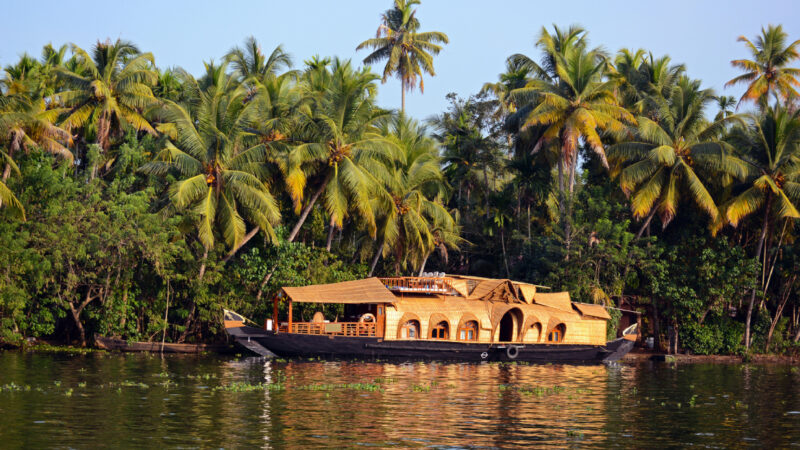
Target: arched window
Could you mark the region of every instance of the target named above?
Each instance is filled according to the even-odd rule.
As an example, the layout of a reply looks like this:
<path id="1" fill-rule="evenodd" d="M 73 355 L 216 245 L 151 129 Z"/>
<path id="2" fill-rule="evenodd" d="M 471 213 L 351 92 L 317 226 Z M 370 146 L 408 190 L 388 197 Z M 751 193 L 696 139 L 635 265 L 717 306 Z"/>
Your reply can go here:
<path id="1" fill-rule="evenodd" d="M 458 330 L 458 339 L 465 341 L 473 341 L 478 339 L 478 325 L 476 321 L 470 320 L 462 324 Z"/>
<path id="2" fill-rule="evenodd" d="M 402 339 L 418 339 L 419 337 L 420 326 L 419 321 L 415 320 L 409 320 L 401 325 L 400 330 L 399 337 Z"/>
<path id="3" fill-rule="evenodd" d="M 558 343 L 563 342 L 565 331 L 565 324 L 559 324 L 552 329 L 548 334 L 547 338 L 547 342 Z"/>
<path id="4" fill-rule="evenodd" d="M 431 327 L 431 339 L 449 339 L 449 327 L 447 321 L 439 321 L 436 325 Z"/>
<path id="5" fill-rule="evenodd" d="M 527 331 L 526 340 L 534 342 L 539 342 L 541 337 L 542 329 L 541 323 L 537 322 L 531 324 Z"/>

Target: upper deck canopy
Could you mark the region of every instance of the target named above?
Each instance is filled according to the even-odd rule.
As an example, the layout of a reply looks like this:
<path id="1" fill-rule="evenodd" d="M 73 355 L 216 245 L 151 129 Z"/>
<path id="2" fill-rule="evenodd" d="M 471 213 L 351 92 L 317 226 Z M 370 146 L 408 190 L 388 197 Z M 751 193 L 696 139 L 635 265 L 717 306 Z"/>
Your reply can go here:
<path id="1" fill-rule="evenodd" d="M 285 287 L 281 289 L 293 302 L 310 303 L 368 304 L 373 303 L 393 303 L 398 299 L 390 292 L 378 278 L 373 277 L 365 279 L 327 284 L 323 284 L 300 287 Z"/>

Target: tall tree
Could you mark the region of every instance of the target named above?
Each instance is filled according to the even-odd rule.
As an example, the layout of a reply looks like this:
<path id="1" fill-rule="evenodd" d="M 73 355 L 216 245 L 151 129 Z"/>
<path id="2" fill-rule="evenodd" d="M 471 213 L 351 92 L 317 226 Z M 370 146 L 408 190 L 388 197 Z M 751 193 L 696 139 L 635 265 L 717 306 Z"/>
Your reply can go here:
<path id="1" fill-rule="evenodd" d="M 321 65 L 309 68 L 304 77 L 302 88 L 306 90 L 306 96 L 312 99 L 312 106 L 305 110 L 302 143 L 293 148 L 288 158 L 286 179 L 288 191 L 300 216 L 287 238 L 291 242 L 296 238 L 302 226 L 318 199 L 322 197 L 325 209 L 329 215 L 333 226 L 341 227 L 343 220 L 351 209 L 357 211 L 366 222 L 374 235 L 374 214 L 370 200 L 374 187 L 374 179 L 370 174 L 378 158 L 387 156 L 387 142 L 375 127 L 378 120 L 389 114 L 375 105 L 375 81 L 379 78 L 366 68 L 359 70 L 353 69 L 350 62 L 336 59 L 331 65 Z M 304 202 L 309 176 L 313 178 L 313 195 Z"/>
<path id="2" fill-rule="evenodd" d="M 84 127 L 84 139 L 89 140 L 92 136 L 95 142 L 103 151 L 108 150 L 113 131 L 120 133 L 127 126 L 156 135 L 155 131 L 143 114 L 144 110 L 158 101 L 150 88 L 156 84 L 158 75 L 154 69 L 155 65 L 152 53 L 141 53 L 136 46 L 127 41 L 118 40 L 114 42 L 96 42 L 91 57 L 87 52 L 76 45 L 71 45 L 77 65 L 72 67 L 57 67 L 56 72 L 65 85 L 65 89 L 55 94 L 52 100 L 68 108 L 60 125 L 69 131 Z"/>
<path id="3" fill-rule="evenodd" d="M 277 46 L 268 56 L 263 53 L 260 45 L 254 37 L 250 36 L 245 40 L 243 48 L 239 47 L 235 47 L 229 51 L 226 57 L 234 69 L 235 75 L 239 77 L 240 81 L 245 82 L 251 79 L 261 82 L 268 78 L 278 76 L 280 71 L 292 67 L 292 60 L 290 55 L 284 51 L 281 45 Z"/>
<path id="4" fill-rule="evenodd" d="M 717 219 L 719 211 L 706 186 L 710 178 L 705 181 L 697 174 L 697 169 L 708 169 L 706 175 L 711 176 L 711 169 L 741 175 L 742 168 L 735 158 L 731 158 L 724 144 L 714 139 L 717 134 L 728 122 L 736 119 L 731 117 L 709 124 L 702 115 L 706 106 L 715 99 L 712 90 L 700 89 L 700 82 L 683 77 L 666 102 L 669 108 L 660 110 L 659 119 L 655 121 L 645 116 L 639 116 L 634 138 L 614 145 L 609 150 L 609 155 L 613 160 L 631 163 L 620 171 L 620 185 L 626 194 L 631 195 L 631 206 L 634 217 L 645 220 L 637 235 L 641 236 L 648 227 L 653 216 L 658 213 L 664 228 L 670 223 L 677 213 L 682 196 L 687 196 L 709 215 L 712 221 Z"/>
<path id="5" fill-rule="evenodd" d="M 47 88 L 41 81 L 41 73 L 27 74 L 12 70 L 7 72 L 5 81 L 9 91 L 9 95 L 4 96 L 0 102 L 0 145 L 6 148 L 8 158 L 14 158 L 16 152 L 22 150 L 27 152 L 34 148 L 38 148 L 72 162 L 73 154 L 67 147 L 72 144 L 72 139 L 69 133 L 54 123 L 63 110 L 48 104 L 43 94 Z M 10 173 L 11 164 L 5 163 L 2 174 L 2 181 L 6 181 Z"/>
<path id="6" fill-rule="evenodd" d="M 7 207 L 15 214 L 19 216 L 23 220 L 25 220 L 25 211 L 23 206 L 14 194 L 8 187 L 3 181 L 0 181 L 0 207 Z M 19 170 L 11 157 L 0 149 L 0 160 L 9 167 L 9 171 L 12 170 L 16 173 L 19 173 Z"/>
<path id="7" fill-rule="evenodd" d="M 583 145 L 597 155 L 604 166 L 608 168 L 604 145 L 600 136 L 601 132 L 620 133 L 626 131 L 625 123 L 632 123 L 636 120 L 626 109 L 619 105 L 614 93 L 614 80 L 603 81 L 606 62 L 603 54 L 597 50 L 588 50 L 583 34 L 571 28 L 563 35 L 557 27 L 553 36 L 544 29 L 538 44 L 545 52 L 543 72 L 547 74 L 547 78 L 534 80 L 525 87 L 514 91 L 514 95 L 521 103 L 532 104 L 532 110 L 526 116 L 522 129 L 540 126 L 546 128 L 534 151 L 546 144 L 556 143 L 559 155 L 557 160 L 558 176 L 559 205 L 567 250 L 570 246 L 571 228 L 570 219 L 579 147 Z"/>
<path id="8" fill-rule="evenodd" d="M 725 217 L 735 227 L 746 217 L 761 211 L 763 215 L 760 234 L 754 255 L 766 267 L 768 263 L 767 252 L 762 253 L 771 226 L 782 219 L 800 219 L 800 115 L 796 112 L 789 112 L 784 107 L 776 106 L 768 109 L 759 117 L 751 119 L 748 127 L 738 127 L 731 131 L 730 141 L 738 151 L 747 168 L 747 178 L 741 187 L 742 191 L 735 195 L 730 202 L 725 205 Z M 745 327 L 745 342 L 748 349 L 750 345 L 750 328 L 753 308 L 755 300 L 755 290 L 753 290 L 747 312 Z"/>
<path id="9" fill-rule="evenodd" d="M 672 64 L 669 56 L 654 57 L 652 53 L 646 53 L 642 50 L 633 53 L 629 50 L 623 49 L 617 55 L 614 62 L 609 68 L 609 77 L 617 82 L 622 105 L 638 115 L 647 115 L 655 120 L 658 109 L 665 107 L 667 99 L 685 71 L 685 66 L 681 64 Z"/>
<path id="10" fill-rule="evenodd" d="M 714 120 L 719 120 L 730 116 L 734 114 L 734 110 L 737 102 L 734 96 L 725 96 L 724 95 L 716 97 L 717 102 L 717 106 L 719 110 Z"/>
<path id="11" fill-rule="evenodd" d="M 376 38 L 369 39 L 359 44 L 356 50 L 369 48 L 373 51 L 364 60 L 364 64 L 373 64 L 383 60 L 387 60 L 383 73 L 382 82 L 386 82 L 390 75 L 395 75 L 401 82 L 401 111 L 405 111 L 405 93 L 413 89 L 418 84 L 420 91 L 424 93 L 423 72 L 435 77 L 433 62 L 433 56 L 438 55 L 442 48 L 441 44 L 450 43 L 447 35 L 441 32 L 418 32 L 420 24 L 416 16 L 416 11 L 412 6 L 420 4 L 420 0 L 395 0 L 393 8 L 386 11 L 381 18 L 382 22 L 377 31 Z"/>
<path id="12" fill-rule="evenodd" d="M 745 101 L 762 102 L 768 102 L 771 94 L 778 101 L 799 96 L 794 87 L 800 86 L 800 82 L 797 78 L 800 74 L 800 69 L 788 67 L 793 61 L 799 57 L 798 49 L 800 39 L 787 44 L 788 36 L 781 25 L 775 26 L 769 25 L 766 29 L 762 28 L 761 35 L 756 37 L 755 42 L 751 41 L 744 36 L 739 36 L 738 41 L 744 42 L 751 54 L 753 59 L 743 59 L 730 61 L 733 67 L 743 70 L 745 73 L 734 78 L 726 83 L 726 87 L 742 84 L 746 84 L 747 88 L 740 100 L 740 104 Z"/>
<path id="13" fill-rule="evenodd" d="M 445 193 L 445 182 L 440 167 L 440 161 L 435 143 L 417 122 L 401 114 L 381 123 L 380 130 L 394 145 L 393 158 L 383 160 L 384 164 L 376 174 L 382 183 L 375 200 L 380 222 L 378 246 L 370 268 L 370 276 L 374 271 L 380 256 L 393 255 L 397 271 L 409 264 L 415 269 L 422 267 L 429 254 L 438 248 L 446 252 L 446 247 L 457 248 L 457 225 L 450 214 L 440 202 Z"/>
<path id="14" fill-rule="evenodd" d="M 177 209 L 190 211 L 196 219 L 198 237 L 205 250 L 199 276 L 201 280 L 205 269 L 205 259 L 216 240 L 214 232 L 218 229 L 228 247 L 238 249 L 247 232 L 245 219 L 274 239 L 273 225 L 279 221 L 280 215 L 277 204 L 269 189 L 270 180 L 265 178 L 264 163 L 270 146 L 250 130 L 257 119 L 257 102 L 244 102 L 248 90 L 229 76 L 223 76 L 206 89 L 200 89 L 198 82 L 190 75 L 183 73 L 183 83 L 189 87 L 194 96 L 188 102 L 196 106 L 190 110 L 186 106 L 166 100 L 164 114 L 175 127 L 175 144 L 168 141 L 156 160 L 145 165 L 143 171 L 162 176 L 172 170 L 176 171 L 179 179 L 170 186 L 170 200 Z"/>

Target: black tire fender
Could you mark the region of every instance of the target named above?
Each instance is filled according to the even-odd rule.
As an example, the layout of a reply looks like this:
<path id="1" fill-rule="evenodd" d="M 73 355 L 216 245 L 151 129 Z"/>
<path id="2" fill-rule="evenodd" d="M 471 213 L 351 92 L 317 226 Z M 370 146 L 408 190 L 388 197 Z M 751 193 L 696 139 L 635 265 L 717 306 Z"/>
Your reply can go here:
<path id="1" fill-rule="evenodd" d="M 511 345 L 506 348 L 506 354 L 509 359 L 516 359 L 519 353 L 519 347 L 517 346 Z"/>

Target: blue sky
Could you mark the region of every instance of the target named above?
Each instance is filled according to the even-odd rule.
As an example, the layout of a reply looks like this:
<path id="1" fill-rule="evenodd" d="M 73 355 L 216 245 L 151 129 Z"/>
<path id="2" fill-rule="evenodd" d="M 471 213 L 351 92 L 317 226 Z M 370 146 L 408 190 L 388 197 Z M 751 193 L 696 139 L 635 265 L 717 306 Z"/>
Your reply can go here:
<path id="1" fill-rule="evenodd" d="M 740 34 L 752 39 L 766 23 L 782 24 L 792 39 L 800 39 L 800 3 L 789 1 L 601 1 L 542 2 L 530 1 L 423 0 L 417 12 L 423 29 L 447 32 L 451 42 L 435 61 L 437 77 L 425 79 L 425 93 L 414 92 L 406 98 L 408 113 L 422 119 L 446 109 L 445 95 L 452 91 L 464 96 L 477 92 L 485 81 L 495 81 L 508 55 L 520 52 L 539 59 L 533 43 L 542 26 L 580 24 L 588 30 L 591 44 L 615 53 L 620 47 L 643 48 L 657 55 L 669 54 L 675 62 L 685 63 L 691 76 L 702 79 L 705 85 L 727 95 L 741 94 L 741 89 L 723 89 L 723 84 L 738 73 L 730 67 L 729 60 L 748 56 L 744 45 L 735 41 Z M 135 42 L 143 51 L 152 51 L 159 67 L 180 66 L 196 74 L 202 71 L 203 60 L 219 60 L 230 48 L 241 43 L 246 36 L 254 35 L 267 52 L 280 43 L 294 57 L 296 65 L 316 54 L 361 60 L 367 53 L 354 51 L 357 44 L 375 34 L 381 12 L 391 6 L 391 0 L 349 1 L 191 1 L 54 1 L 8 2 L 3 7 L 6 19 L 0 29 L 0 62 L 2 66 L 15 62 L 24 51 L 38 56 L 42 46 L 51 41 L 54 45 L 71 42 L 88 49 L 98 40 L 122 38 Z M 395 79 L 381 86 L 379 100 L 382 106 L 400 108 L 400 85 Z"/>

